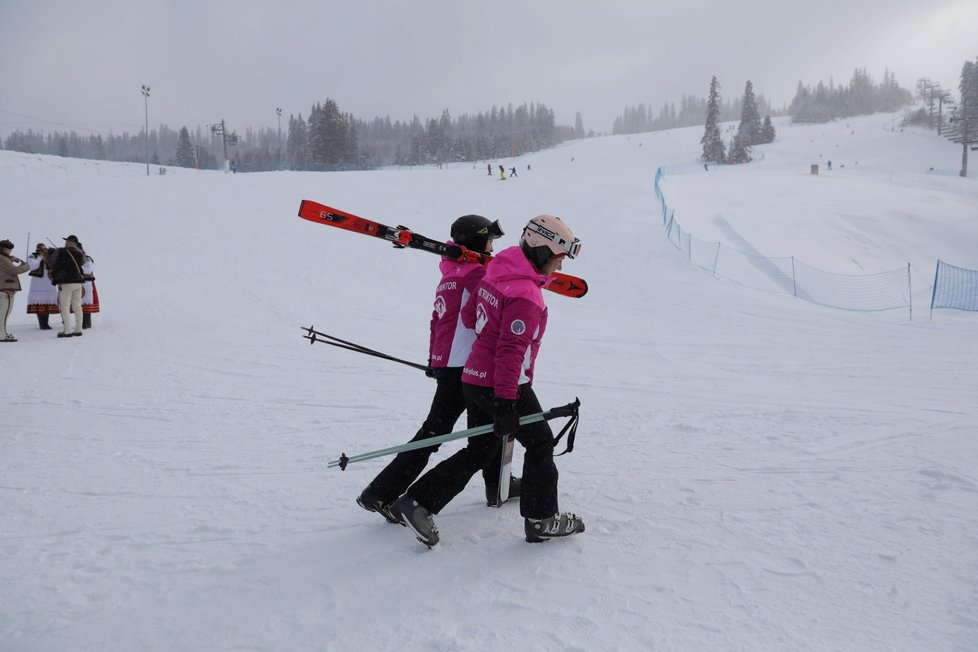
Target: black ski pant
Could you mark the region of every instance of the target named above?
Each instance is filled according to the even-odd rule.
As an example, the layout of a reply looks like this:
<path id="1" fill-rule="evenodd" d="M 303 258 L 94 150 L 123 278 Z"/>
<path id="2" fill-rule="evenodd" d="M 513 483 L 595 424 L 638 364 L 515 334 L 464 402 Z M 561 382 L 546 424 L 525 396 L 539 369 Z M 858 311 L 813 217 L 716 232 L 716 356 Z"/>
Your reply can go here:
<path id="1" fill-rule="evenodd" d="M 452 432 L 456 422 L 466 409 L 461 380 L 462 367 L 435 368 L 437 386 L 427 418 L 411 442 L 417 441 Z M 434 446 L 399 453 L 370 483 L 368 488 L 374 497 L 388 504 L 400 497 L 423 471 L 431 456 L 440 446 Z M 494 493 L 498 482 L 500 462 L 498 454 L 485 464 L 484 475 L 486 484 Z M 467 427 L 474 427 L 470 414 Z"/>
<path id="2" fill-rule="evenodd" d="M 500 438 L 493 434 L 469 437 L 467 446 L 437 465 L 423 476 L 406 493 L 432 513 L 437 513 L 464 489 L 470 478 L 494 459 L 499 463 L 500 451 Z M 525 449 L 520 501 L 521 515 L 527 518 L 543 518 L 555 515 L 558 509 L 557 494 L 558 472 L 553 459 L 553 434 L 547 422 L 542 421 L 520 427 L 515 438 Z M 462 384 L 469 416 L 470 427 L 489 424 L 494 422 L 493 389 Z M 521 416 L 542 412 L 541 406 L 530 385 L 520 385 L 516 411 Z"/>

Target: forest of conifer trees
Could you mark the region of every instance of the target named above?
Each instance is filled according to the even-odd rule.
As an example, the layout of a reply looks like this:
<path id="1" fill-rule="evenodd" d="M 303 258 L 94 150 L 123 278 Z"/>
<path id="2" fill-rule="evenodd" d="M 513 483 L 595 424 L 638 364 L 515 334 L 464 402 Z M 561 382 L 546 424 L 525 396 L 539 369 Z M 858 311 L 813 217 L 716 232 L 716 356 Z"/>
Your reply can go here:
<path id="1" fill-rule="evenodd" d="M 882 112 L 894 111 L 910 103 L 913 95 L 907 90 L 900 87 L 892 73 L 888 69 L 884 71 L 883 81 L 877 85 L 866 70 L 857 68 L 847 86 L 836 86 L 831 78 L 827 86 L 821 81 L 813 88 L 799 81 L 795 95 L 789 107 L 789 112 L 794 122 L 805 123 L 814 123 L 827 122 L 838 118 Z"/>
<path id="2" fill-rule="evenodd" d="M 364 120 L 343 112 L 333 99 L 314 104 L 306 115 L 290 115 L 284 132 L 273 128 L 245 128 L 241 135 L 232 130 L 229 138 L 207 127 L 173 129 L 163 124 L 149 132 L 150 164 L 215 169 L 223 166 L 225 146 L 238 171 L 368 169 L 390 165 L 414 165 L 486 160 L 517 156 L 549 147 L 584 134 L 581 116 L 577 114 L 574 127 L 557 125 L 553 111 L 540 102 L 510 106 L 453 118 L 446 109 L 439 118 L 420 119 L 416 116 L 409 122 L 391 121 L 389 117 Z M 612 134 L 627 134 L 732 121 L 747 115 L 766 116 L 763 135 L 758 136 L 754 117 L 749 118 L 750 132 L 733 143 L 731 155 L 739 161 L 750 160 L 749 146 L 774 137 L 769 116 L 788 113 L 794 122 L 823 122 L 853 115 L 895 110 L 911 102 L 911 93 L 898 85 L 894 75 L 886 69 L 881 84 L 875 84 L 866 70 L 857 68 L 847 86 L 819 82 L 813 87 L 799 83 L 791 105 L 777 112 L 762 95 L 749 92 L 731 101 L 684 95 L 679 105 L 665 102 L 656 115 L 647 105 L 628 106 L 614 122 Z M 15 151 L 113 161 L 146 162 L 146 131 L 136 133 L 79 135 L 76 131 L 50 133 L 18 130 L 5 137 L 0 146 Z M 708 160 L 726 160 L 727 152 L 720 153 L 714 136 Z"/>
<path id="3" fill-rule="evenodd" d="M 708 99 L 684 95 L 677 110 L 675 103 L 666 102 L 655 116 L 651 107 L 641 104 L 635 107 L 626 107 L 622 116 L 615 119 L 612 134 L 630 134 L 692 126 L 704 125 L 708 110 Z M 742 98 L 737 98 L 731 101 L 721 101 L 718 107 L 718 121 L 724 122 L 738 119 L 742 112 Z M 758 112 L 763 115 L 780 115 L 762 95 L 756 95 L 755 102 Z"/>
<path id="4" fill-rule="evenodd" d="M 423 121 L 416 116 L 411 122 L 391 121 L 389 117 L 365 121 L 343 112 L 333 99 L 312 106 L 308 114 L 291 115 L 282 134 L 272 128 L 246 129 L 240 135 L 227 126 L 232 143 L 228 149 L 228 158 L 234 160 L 237 171 L 369 169 L 389 165 L 412 165 L 484 160 L 511 157 L 546 148 L 575 137 L 575 127 L 557 125 L 553 111 L 541 103 L 526 103 L 453 118 L 446 109 L 439 118 Z M 3 148 L 15 151 L 113 161 L 146 162 L 146 135 L 144 129 L 136 133 L 79 135 L 76 131 L 47 133 L 17 130 L 3 140 Z M 206 127 L 173 129 L 161 124 L 149 133 L 150 164 L 217 169 L 224 164 L 224 136 Z"/>

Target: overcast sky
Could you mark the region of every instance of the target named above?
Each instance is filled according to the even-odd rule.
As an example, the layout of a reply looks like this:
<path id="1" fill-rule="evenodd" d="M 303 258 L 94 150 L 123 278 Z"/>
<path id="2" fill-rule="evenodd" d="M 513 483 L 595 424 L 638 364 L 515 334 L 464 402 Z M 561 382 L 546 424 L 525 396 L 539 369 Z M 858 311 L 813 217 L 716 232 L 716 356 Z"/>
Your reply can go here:
<path id="1" fill-rule="evenodd" d="M 913 90 L 917 79 L 926 76 L 956 91 L 963 62 L 978 58 L 978 0 L 630 0 L 426 0 L 415 2 L 368 0 L 321 1 L 195 0 L 0 0 L 0 135 L 19 129 L 74 129 L 80 134 L 138 132 L 145 121 L 141 84 L 150 85 L 149 124 L 193 127 L 226 119 L 229 129 L 279 125 L 275 110 L 307 116 L 312 103 L 330 98 L 360 119 L 388 116 L 393 120 L 438 117 L 445 108 L 454 116 L 525 102 L 541 102 L 554 109 L 558 123 L 571 125 L 580 111 L 586 129 L 607 133 L 626 105 L 678 103 L 684 93 L 706 97 L 711 75 L 717 74 L 725 99 L 741 95 L 746 79 L 778 108 L 792 99 L 798 81 L 847 83 L 855 67 L 865 67 L 878 82 L 888 66 L 903 87 Z"/>

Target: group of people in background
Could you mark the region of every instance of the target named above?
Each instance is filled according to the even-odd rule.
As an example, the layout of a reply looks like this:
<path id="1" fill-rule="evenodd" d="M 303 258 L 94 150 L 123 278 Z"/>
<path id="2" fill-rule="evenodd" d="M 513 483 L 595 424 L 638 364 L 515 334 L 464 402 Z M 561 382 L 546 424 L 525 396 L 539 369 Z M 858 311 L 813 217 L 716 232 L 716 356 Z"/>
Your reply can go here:
<path id="1" fill-rule="evenodd" d="M 27 313 L 36 315 L 40 330 L 52 330 L 49 320 L 52 314 L 61 314 L 62 327 L 57 337 L 61 338 L 81 336 L 84 329 L 91 328 L 91 314 L 101 312 L 94 274 L 94 260 L 85 251 L 77 236 L 70 235 L 64 239 L 64 247 L 48 247 L 40 241 L 25 262 L 13 256 L 14 244 L 9 240 L 0 241 L 0 314 L 3 326 L 0 341 L 13 342 L 18 340 L 8 331 L 7 321 L 12 308 L 15 293 L 22 289 L 19 274 L 27 273 L 30 278 Z"/>
<path id="2" fill-rule="evenodd" d="M 505 169 L 503 165 L 499 165 L 499 175 L 500 179 L 504 180 L 507 178 Z M 515 166 L 510 168 L 510 177 L 517 177 L 517 171 Z M 487 167 L 488 175 L 492 177 L 492 164 L 487 163 Z M 530 170 L 530 164 L 527 165 L 527 170 Z"/>

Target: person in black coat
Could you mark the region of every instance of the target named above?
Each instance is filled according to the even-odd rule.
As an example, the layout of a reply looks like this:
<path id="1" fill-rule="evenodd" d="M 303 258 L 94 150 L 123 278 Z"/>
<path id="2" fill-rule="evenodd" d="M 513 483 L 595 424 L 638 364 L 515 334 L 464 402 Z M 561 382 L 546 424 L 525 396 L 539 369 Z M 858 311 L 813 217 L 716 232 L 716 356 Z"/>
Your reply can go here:
<path id="1" fill-rule="evenodd" d="M 59 307 L 63 324 L 63 330 L 56 335 L 60 338 L 82 335 L 83 313 L 81 304 L 83 285 L 85 280 L 82 268 L 86 262 L 86 258 L 80 247 L 78 237 L 70 234 L 65 240 L 65 247 L 56 250 L 53 257 L 49 261 L 52 272 L 52 282 L 59 287 Z M 69 332 L 70 318 L 71 311 L 75 316 L 75 326 L 73 331 Z"/>

